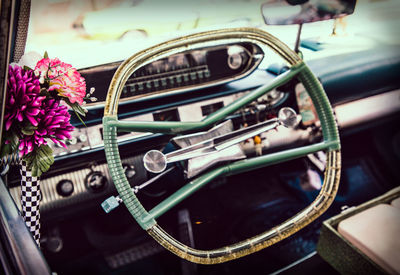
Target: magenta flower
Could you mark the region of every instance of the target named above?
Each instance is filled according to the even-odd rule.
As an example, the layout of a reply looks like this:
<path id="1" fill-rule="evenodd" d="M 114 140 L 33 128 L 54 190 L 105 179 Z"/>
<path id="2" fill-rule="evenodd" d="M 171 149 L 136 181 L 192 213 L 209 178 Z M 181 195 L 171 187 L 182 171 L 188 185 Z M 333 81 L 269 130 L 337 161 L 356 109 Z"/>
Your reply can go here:
<path id="1" fill-rule="evenodd" d="M 34 176 L 39 176 L 49 169 L 54 160 L 52 149 L 46 144 L 50 141 L 65 147 L 64 140 L 69 139 L 74 128 L 70 123 L 71 116 L 68 112 L 69 108 L 84 115 L 85 108 L 78 106 L 84 103 L 84 99 L 94 100 L 96 98 L 92 97 L 93 89 L 86 96 L 86 84 L 84 79 L 77 70 L 69 64 L 62 62 L 57 58 L 49 59 L 46 52 L 44 58 L 36 54 L 24 55 L 19 63 L 9 66 L 7 85 L 6 102 L 4 118 L 3 144 L 0 158 L 8 154 L 19 153 L 20 158 L 26 161 Z M 36 69 L 22 69 L 22 63 Z M 62 101 L 67 105 L 61 105 Z M 18 142 L 18 148 L 15 147 Z"/>
<path id="2" fill-rule="evenodd" d="M 71 103 L 77 102 L 82 105 L 83 99 L 86 95 L 86 85 L 85 80 L 76 69 L 72 67 L 72 65 L 62 62 L 57 58 L 52 59 L 48 58 L 44 58 L 37 63 L 35 70 L 39 71 L 43 81 L 49 81 L 49 86 L 48 90 L 51 91 L 56 90 L 59 96 L 68 98 Z"/>
<path id="3" fill-rule="evenodd" d="M 9 72 L 7 84 L 7 96 L 5 110 L 5 128 L 7 132 L 14 122 L 22 122 L 29 121 L 32 125 L 37 126 L 38 122 L 36 116 L 40 113 L 41 103 L 45 98 L 44 96 L 40 96 L 40 89 L 39 78 L 35 76 L 33 71 L 30 70 L 26 71 L 18 66 L 13 67 L 9 65 Z"/>
<path id="4" fill-rule="evenodd" d="M 42 103 L 41 109 L 37 117 L 38 121 L 37 129 L 34 131 L 33 135 L 26 135 L 20 140 L 19 151 L 20 158 L 21 157 L 33 151 L 37 147 L 47 144 L 46 138 L 52 140 L 54 143 L 59 144 L 66 148 L 65 144 L 61 141 L 63 140 L 71 138 L 71 133 L 74 128 L 70 123 L 70 115 L 68 112 L 68 107 L 60 104 L 60 102 L 54 99 L 45 99 Z"/>

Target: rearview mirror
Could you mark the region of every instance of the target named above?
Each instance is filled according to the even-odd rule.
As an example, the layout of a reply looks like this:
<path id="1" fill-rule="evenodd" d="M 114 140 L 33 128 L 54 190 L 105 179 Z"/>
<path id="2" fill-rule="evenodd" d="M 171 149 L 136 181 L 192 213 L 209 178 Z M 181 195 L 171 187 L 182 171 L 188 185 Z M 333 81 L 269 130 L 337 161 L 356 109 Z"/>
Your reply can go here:
<path id="1" fill-rule="evenodd" d="M 265 23 L 269 25 L 279 25 L 300 24 L 339 18 L 353 13 L 356 4 L 356 0 L 270 0 L 262 5 L 262 13 Z"/>

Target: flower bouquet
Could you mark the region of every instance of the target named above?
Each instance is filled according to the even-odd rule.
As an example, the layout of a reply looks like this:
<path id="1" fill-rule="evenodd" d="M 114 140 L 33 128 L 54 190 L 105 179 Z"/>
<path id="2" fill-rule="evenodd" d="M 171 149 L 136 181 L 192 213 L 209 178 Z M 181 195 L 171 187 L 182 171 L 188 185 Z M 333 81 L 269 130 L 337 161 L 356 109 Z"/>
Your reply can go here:
<path id="1" fill-rule="evenodd" d="M 1 157 L 18 154 L 21 164 L 21 194 L 22 216 L 38 243 L 39 237 L 39 208 L 40 194 L 38 177 L 49 169 L 54 161 L 53 152 L 48 143 L 52 142 L 66 148 L 65 141 L 71 138 L 71 133 L 74 129 L 70 122 L 71 117 L 69 110 L 73 110 L 84 125 L 81 116 L 85 116 L 87 111 L 83 106 L 87 99 L 94 102 L 95 98 L 91 96 L 94 91 L 93 87 L 87 94 L 85 80 L 76 69 L 69 64 L 63 62 L 56 58 L 51 58 L 45 53 L 43 57 L 38 54 L 31 53 L 22 57 L 19 63 L 10 65 L 8 74 L 4 125 L 1 150 Z"/>

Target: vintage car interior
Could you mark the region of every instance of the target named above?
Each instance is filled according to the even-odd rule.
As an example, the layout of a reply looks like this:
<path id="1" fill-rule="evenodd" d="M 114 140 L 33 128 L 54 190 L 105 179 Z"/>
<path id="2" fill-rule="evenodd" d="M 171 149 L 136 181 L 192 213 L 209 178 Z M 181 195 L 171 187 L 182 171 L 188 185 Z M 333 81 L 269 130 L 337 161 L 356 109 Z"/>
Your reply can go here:
<path id="1" fill-rule="evenodd" d="M 400 77 L 399 4 L 397 0 L 288 1 L 190 1 L 89 1 L 22 1 L 0 1 L 1 23 L 1 98 L 3 115 L 8 63 L 18 61 L 24 52 L 45 50 L 76 65 L 89 87 L 95 87 L 96 102 L 87 102 L 88 111 L 83 123 L 75 116 L 73 137 L 67 141 L 68 149 L 53 144 L 55 163 L 41 178 L 41 232 L 40 249 L 36 246 L 19 215 L 21 190 L 19 168 L 13 157 L 3 159 L 0 186 L 1 237 L 0 250 L 3 274 L 308 274 L 316 271 L 326 274 L 339 274 L 316 250 L 323 221 L 399 186 L 400 142 Z M 63 12 L 68 22 L 68 31 L 57 18 Z M 59 25 L 54 38 L 49 33 Z M 53 8 L 58 14 L 49 13 Z"/>

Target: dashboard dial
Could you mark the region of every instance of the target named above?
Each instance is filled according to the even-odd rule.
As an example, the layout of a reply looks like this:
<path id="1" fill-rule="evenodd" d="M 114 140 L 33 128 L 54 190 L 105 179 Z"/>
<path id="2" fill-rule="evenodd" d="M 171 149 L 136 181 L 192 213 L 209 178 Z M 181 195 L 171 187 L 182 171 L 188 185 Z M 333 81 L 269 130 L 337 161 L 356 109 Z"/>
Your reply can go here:
<path id="1" fill-rule="evenodd" d="M 104 190 L 107 185 L 107 179 L 101 172 L 97 171 L 91 171 L 86 178 L 85 183 L 87 189 L 92 192 L 100 192 Z"/>

